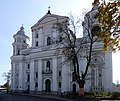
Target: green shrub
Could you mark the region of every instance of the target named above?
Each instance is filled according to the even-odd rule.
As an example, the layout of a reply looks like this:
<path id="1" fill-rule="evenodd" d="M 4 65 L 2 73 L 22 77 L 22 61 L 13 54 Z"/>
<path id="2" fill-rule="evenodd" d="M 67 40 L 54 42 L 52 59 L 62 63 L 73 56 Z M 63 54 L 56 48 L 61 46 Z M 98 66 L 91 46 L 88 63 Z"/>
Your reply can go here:
<path id="1" fill-rule="evenodd" d="M 111 98 L 120 98 L 120 92 L 114 92 L 111 94 Z"/>

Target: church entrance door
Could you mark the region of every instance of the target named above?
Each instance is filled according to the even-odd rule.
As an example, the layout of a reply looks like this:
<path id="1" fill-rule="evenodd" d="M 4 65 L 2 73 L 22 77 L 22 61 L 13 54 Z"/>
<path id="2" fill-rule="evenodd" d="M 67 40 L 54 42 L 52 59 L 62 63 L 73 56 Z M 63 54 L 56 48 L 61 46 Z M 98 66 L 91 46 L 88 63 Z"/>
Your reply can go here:
<path id="1" fill-rule="evenodd" d="M 48 78 L 45 83 L 45 89 L 46 93 L 50 93 L 51 89 L 51 82 Z"/>
<path id="2" fill-rule="evenodd" d="M 76 92 L 76 84 L 73 84 L 73 92 Z"/>

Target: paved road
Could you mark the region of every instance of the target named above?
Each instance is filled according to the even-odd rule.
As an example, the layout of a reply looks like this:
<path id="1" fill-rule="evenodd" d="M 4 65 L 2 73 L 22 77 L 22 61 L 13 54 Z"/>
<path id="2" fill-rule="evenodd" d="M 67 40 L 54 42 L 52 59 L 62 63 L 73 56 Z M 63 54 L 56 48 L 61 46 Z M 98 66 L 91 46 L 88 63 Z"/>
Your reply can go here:
<path id="1" fill-rule="evenodd" d="M 26 96 L 18 95 L 8 94 L 4 92 L 0 92 L 0 101 L 59 101 L 57 100 L 50 99 L 37 97 Z"/>

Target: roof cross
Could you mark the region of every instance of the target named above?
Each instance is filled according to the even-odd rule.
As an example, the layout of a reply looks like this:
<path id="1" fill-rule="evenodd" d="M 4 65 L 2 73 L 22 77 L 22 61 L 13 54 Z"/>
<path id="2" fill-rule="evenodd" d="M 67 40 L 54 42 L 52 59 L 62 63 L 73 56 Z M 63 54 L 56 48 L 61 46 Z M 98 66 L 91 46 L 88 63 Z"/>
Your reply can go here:
<path id="1" fill-rule="evenodd" d="M 48 8 L 48 13 L 46 14 L 51 14 L 50 11 L 50 5 Z"/>

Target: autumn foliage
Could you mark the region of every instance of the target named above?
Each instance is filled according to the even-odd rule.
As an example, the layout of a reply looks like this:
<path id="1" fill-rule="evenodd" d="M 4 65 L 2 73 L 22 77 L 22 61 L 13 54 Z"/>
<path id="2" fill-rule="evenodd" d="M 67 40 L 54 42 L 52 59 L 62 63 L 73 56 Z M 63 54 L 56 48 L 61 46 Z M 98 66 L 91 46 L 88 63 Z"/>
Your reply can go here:
<path id="1" fill-rule="evenodd" d="M 101 2 L 100 4 L 100 0 L 93 0 L 95 1 L 91 4 L 94 6 L 99 6 L 98 9 L 98 11 L 96 15 L 97 17 L 97 19 L 100 24 L 101 30 L 98 35 L 98 37 L 102 38 L 104 43 L 103 50 L 105 50 L 105 51 L 109 49 L 109 46 L 111 46 L 113 51 L 115 51 L 120 50 L 120 1 L 118 0 L 109 0 L 109 2 L 104 1 L 106 0 L 101 0 Z"/>

